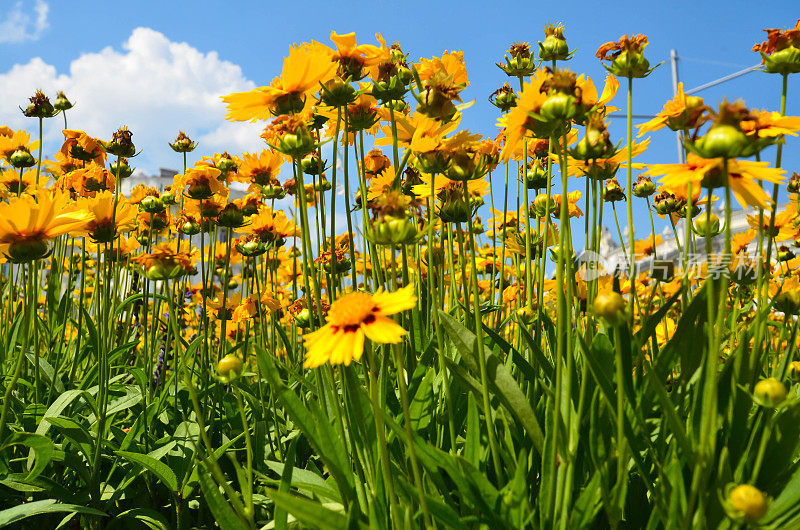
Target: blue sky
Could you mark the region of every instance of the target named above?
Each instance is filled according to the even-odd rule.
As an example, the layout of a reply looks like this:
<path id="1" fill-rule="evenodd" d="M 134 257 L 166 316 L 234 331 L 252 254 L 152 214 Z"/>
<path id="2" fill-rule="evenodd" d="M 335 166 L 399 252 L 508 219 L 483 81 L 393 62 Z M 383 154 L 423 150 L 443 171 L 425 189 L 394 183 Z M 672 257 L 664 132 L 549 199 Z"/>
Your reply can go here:
<path id="1" fill-rule="evenodd" d="M 740 1 L 674 2 L 457 2 L 223 2 L 136 2 L 123 9 L 115 2 L 36 0 L 18 2 L 1 0 L 0 7 L 0 89 L 4 94 L 0 120 L 12 126 L 33 129 L 35 124 L 20 118 L 17 106 L 40 85 L 48 91 L 66 87 L 78 105 L 68 116 L 72 126 L 105 138 L 122 123 L 131 125 L 137 145 L 145 150 L 136 165 L 148 172 L 177 165 L 177 160 L 165 146 L 181 128 L 202 142 L 203 154 L 228 148 L 233 152 L 258 148 L 258 127 L 225 123 L 217 96 L 266 84 L 278 73 L 290 43 L 314 40 L 328 43 L 331 29 L 341 33 L 355 31 L 362 42 L 374 42 L 374 33 L 381 32 L 388 41 L 398 40 L 413 60 L 440 54 L 446 49 L 463 49 L 471 83 L 464 93 L 464 99 L 477 101 L 466 113 L 461 126 L 493 137 L 498 112 L 486 100 L 507 78 L 494 64 L 514 41 L 535 43 L 543 37 L 542 26 L 551 21 L 563 23 L 570 47 L 577 50 L 568 68 L 591 76 L 600 88 L 605 74 L 594 53 L 599 45 L 623 34 L 646 33 L 650 40 L 647 55 L 652 64 L 667 60 L 670 48 L 679 51 L 681 79 L 688 89 L 760 62 L 751 44 L 763 40 L 762 28 L 792 26 L 798 15 L 795 2 L 771 2 L 768 9 L 753 9 L 753 3 Z M 744 98 L 749 107 L 778 110 L 780 77 L 757 72 L 700 93 L 712 107 L 725 95 L 730 99 Z M 646 79 L 634 82 L 634 113 L 654 114 L 672 94 L 669 65 L 665 63 Z M 665 131 L 652 135 L 651 148 L 640 160 L 654 162 L 675 162 L 675 135 Z M 800 75 L 790 80 L 788 114 L 800 114 Z M 797 139 L 790 139 L 783 166 L 790 172 L 798 169 Z M 46 132 L 46 150 L 57 150 L 62 123 L 52 122 Z M 612 141 L 624 139 L 624 120 L 613 120 Z M 614 103 L 624 107 L 623 89 Z"/>

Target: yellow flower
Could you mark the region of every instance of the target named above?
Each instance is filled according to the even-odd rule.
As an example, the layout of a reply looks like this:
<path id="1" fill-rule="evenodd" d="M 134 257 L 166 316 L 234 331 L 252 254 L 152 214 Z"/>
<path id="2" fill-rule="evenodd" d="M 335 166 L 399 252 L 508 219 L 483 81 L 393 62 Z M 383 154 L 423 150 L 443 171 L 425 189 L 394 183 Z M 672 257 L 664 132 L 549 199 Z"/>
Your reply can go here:
<path id="1" fill-rule="evenodd" d="M 270 86 L 259 87 L 251 91 L 235 93 L 221 97 L 228 107 L 227 120 L 234 121 L 246 121 L 267 120 L 274 114 L 282 114 L 301 111 L 304 107 L 306 97 L 317 90 L 320 82 L 328 81 L 335 73 L 335 63 L 331 61 L 331 57 L 328 48 L 319 43 L 299 45 L 291 47 L 289 56 L 285 58 L 281 75 L 273 80 Z"/>
<path id="2" fill-rule="evenodd" d="M 137 207 L 131 204 L 123 197 L 115 198 L 111 191 L 101 191 L 91 198 L 81 199 L 78 203 L 79 208 L 87 212 L 90 216 L 85 226 L 84 235 L 91 236 L 96 242 L 109 242 L 116 238 L 118 233 L 132 230 L 135 226 L 138 211 Z"/>
<path id="3" fill-rule="evenodd" d="M 769 168 L 767 162 L 757 162 L 732 159 L 728 161 L 728 182 L 723 182 L 723 158 L 704 159 L 690 153 L 685 164 L 651 164 L 644 175 L 664 175 L 660 181 L 666 189 L 675 194 L 680 193 L 685 194 L 688 184 L 692 184 L 693 192 L 701 187 L 722 187 L 729 185 L 737 200 L 744 208 L 749 205 L 767 209 L 768 197 L 756 180 L 764 180 L 774 183 L 781 183 L 784 170 L 777 168 Z"/>
<path id="4" fill-rule="evenodd" d="M 665 103 L 662 111 L 657 114 L 656 117 L 638 126 L 639 131 L 637 136 L 641 136 L 648 132 L 655 131 L 667 126 L 673 130 L 679 130 L 695 128 L 700 124 L 699 120 L 705 108 L 702 98 L 690 96 L 686 95 L 683 90 L 683 83 L 679 83 L 677 92 L 673 99 Z"/>
<path id="5" fill-rule="evenodd" d="M 47 250 L 47 242 L 60 235 L 80 229 L 88 219 L 88 214 L 77 209 L 65 194 L 43 191 L 38 194 L 37 200 L 27 195 L 17 198 L 13 198 L 7 203 L 0 204 L 0 252 L 7 254 L 15 261 L 28 261 L 45 257 Z"/>
<path id="6" fill-rule="evenodd" d="M 361 292 L 354 292 L 343 296 L 332 304 L 327 314 L 327 324 L 315 332 L 305 335 L 304 340 L 308 349 L 304 366 L 308 368 L 314 368 L 326 363 L 350 365 L 353 360 L 358 361 L 362 356 L 365 337 L 377 343 L 399 343 L 407 331 L 387 316 L 412 308 L 416 303 L 413 284 L 395 292 L 391 293 L 380 290 L 372 295 Z"/>
<path id="7" fill-rule="evenodd" d="M 23 130 L 19 130 L 10 135 L 0 135 L 0 154 L 7 158 L 18 149 L 23 149 L 29 152 L 36 150 L 39 146 L 38 140 L 31 142 L 30 138 L 30 134 Z"/>

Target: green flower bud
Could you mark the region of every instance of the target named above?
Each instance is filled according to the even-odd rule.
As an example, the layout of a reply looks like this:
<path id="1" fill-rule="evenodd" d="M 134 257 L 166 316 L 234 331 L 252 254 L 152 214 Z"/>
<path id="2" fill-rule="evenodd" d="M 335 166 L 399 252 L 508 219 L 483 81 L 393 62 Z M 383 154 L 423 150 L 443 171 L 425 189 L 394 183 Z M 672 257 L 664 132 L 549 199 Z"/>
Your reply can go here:
<path id="1" fill-rule="evenodd" d="M 217 372 L 221 379 L 227 380 L 226 382 L 236 378 L 243 372 L 243 364 L 242 360 L 234 354 L 226 354 L 218 363 Z"/>
<path id="2" fill-rule="evenodd" d="M 594 314 L 598 317 L 606 321 L 609 325 L 616 326 L 625 322 L 626 318 L 626 302 L 619 292 L 612 291 L 598 294 L 594 301 L 593 308 Z"/>
<path id="3" fill-rule="evenodd" d="M 712 213 L 709 213 L 698 216 L 693 223 L 694 232 L 701 237 L 713 237 L 721 233 L 721 227 L 719 217 Z"/>
<path id="4" fill-rule="evenodd" d="M 773 408 L 783 402 L 788 395 L 788 391 L 783 383 L 773 378 L 768 378 L 760 381 L 754 386 L 754 396 L 758 404 L 765 407 Z"/>
<path id="5" fill-rule="evenodd" d="M 16 169 L 29 168 L 36 164 L 36 160 L 26 147 L 20 147 L 12 152 L 7 158 L 8 162 Z"/>
<path id="6" fill-rule="evenodd" d="M 726 509 L 731 517 L 742 522 L 751 523 L 755 523 L 764 516 L 768 508 L 768 497 L 762 492 L 754 486 L 747 484 L 741 484 L 730 489 L 726 501 Z"/>

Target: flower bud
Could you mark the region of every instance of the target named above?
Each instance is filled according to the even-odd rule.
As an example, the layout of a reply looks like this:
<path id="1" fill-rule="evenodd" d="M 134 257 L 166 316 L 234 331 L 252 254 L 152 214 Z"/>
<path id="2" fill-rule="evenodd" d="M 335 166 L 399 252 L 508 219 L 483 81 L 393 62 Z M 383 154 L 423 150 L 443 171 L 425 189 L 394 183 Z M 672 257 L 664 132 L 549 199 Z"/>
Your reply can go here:
<path id="1" fill-rule="evenodd" d="M 381 245 L 392 246 L 404 244 L 411 244 L 415 240 L 417 233 L 417 229 L 413 222 L 407 217 L 399 217 L 388 215 L 372 221 L 371 228 L 370 239 L 377 244 Z"/>
<path id="2" fill-rule="evenodd" d="M 549 214 L 555 214 L 558 210 L 558 204 L 551 195 L 548 200 L 547 194 L 538 194 L 531 204 L 531 211 L 537 218 L 541 218 L 545 217 Z M 549 210 L 548 207 L 548 202 L 549 204 Z"/>
<path id="3" fill-rule="evenodd" d="M 783 383 L 774 378 L 769 378 L 759 381 L 754 388 L 754 396 L 758 404 L 762 406 L 772 408 L 778 405 L 784 401 L 788 395 L 788 391 Z"/>
<path id="4" fill-rule="evenodd" d="M 36 164 L 36 160 L 26 147 L 19 147 L 7 157 L 8 162 L 16 169 L 21 169 L 31 167 Z"/>
<path id="5" fill-rule="evenodd" d="M 29 98 L 30 103 L 22 113 L 27 117 L 35 117 L 40 119 L 53 117 L 57 113 L 54 107 L 50 102 L 48 97 L 41 90 L 37 90 L 33 97 Z"/>
<path id="6" fill-rule="evenodd" d="M 234 172 L 238 170 L 238 165 L 234 159 L 225 151 L 219 156 L 219 158 L 215 164 L 216 169 L 220 170 L 224 174 L 230 172 Z"/>
<path id="7" fill-rule="evenodd" d="M 125 126 L 124 126 L 114 132 L 110 141 L 104 145 L 105 151 L 115 156 L 129 158 L 136 154 L 134 145 L 132 141 L 132 132 Z"/>
<path id="8" fill-rule="evenodd" d="M 200 224 L 192 220 L 187 220 L 178 226 L 178 231 L 183 234 L 191 236 L 197 234 L 202 230 Z"/>
<path id="9" fill-rule="evenodd" d="M 637 179 L 633 186 L 632 191 L 634 196 L 641 198 L 649 197 L 650 195 L 654 194 L 656 190 L 656 186 L 649 177 L 644 176 L 640 175 Z"/>
<path id="10" fill-rule="evenodd" d="M 526 77 L 532 75 L 536 68 L 536 61 L 530 51 L 530 46 L 526 43 L 515 43 L 509 48 L 508 53 L 504 58 L 505 64 L 496 63 L 497 66 L 509 76 L 514 77 Z"/>
<path id="11" fill-rule="evenodd" d="M 54 109 L 61 111 L 65 111 L 70 109 L 74 106 L 72 102 L 70 102 L 66 96 L 63 91 L 59 91 L 53 104 Z"/>
<path id="12" fill-rule="evenodd" d="M 193 142 L 183 131 L 179 131 L 179 132 L 174 142 L 169 144 L 173 151 L 180 153 L 187 153 L 193 151 L 197 146 L 197 142 Z"/>
<path id="13" fill-rule="evenodd" d="M 165 206 L 162 200 L 158 197 L 148 195 L 142 199 L 139 203 L 139 207 L 140 211 L 148 213 L 155 214 L 159 213 L 165 210 Z"/>
<path id="14" fill-rule="evenodd" d="M 773 298 L 773 306 L 779 311 L 789 315 L 796 315 L 800 314 L 800 292 L 792 289 L 790 290 L 782 291 Z"/>
<path id="15" fill-rule="evenodd" d="M 524 325 L 528 326 L 532 325 L 535 321 L 536 317 L 536 313 L 535 309 L 531 307 L 526 305 L 516 310 L 516 315 L 519 322 Z"/>
<path id="16" fill-rule="evenodd" d="M 544 41 L 539 43 L 539 59 L 548 62 L 559 60 L 563 61 L 568 59 L 572 56 L 563 33 L 563 25 L 548 24 L 543 30 L 546 36 Z"/>
<path id="17" fill-rule="evenodd" d="M 502 112 L 507 112 L 516 106 L 517 98 L 516 94 L 506 82 L 502 87 L 493 92 L 489 97 L 489 101 Z"/>
<path id="18" fill-rule="evenodd" d="M 541 160 L 537 158 L 527 167 L 525 174 L 525 182 L 528 189 L 541 189 L 546 187 L 547 183 L 547 172 Z"/>
<path id="19" fill-rule="evenodd" d="M 792 361 L 789 366 L 789 374 L 792 379 L 796 381 L 800 380 L 800 361 Z"/>
<path id="20" fill-rule="evenodd" d="M 785 262 L 794 259 L 795 254 L 789 247 L 785 245 L 778 246 L 776 258 L 780 262 Z"/>
<path id="21" fill-rule="evenodd" d="M 613 326 L 619 325 L 625 322 L 626 318 L 626 302 L 620 293 L 613 291 L 607 292 L 599 293 L 595 299 L 593 306 L 594 314 L 603 319 L 609 324 Z"/>
<path id="22" fill-rule="evenodd" d="M 173 190 L 168 187 L 162 193 L 160 197 L 161 200 L 164 205 L 173 205 L 177 203 L 177 198 Z"/>
<path id="23" fill-rule="evenodd" d="M 318 175 L 322 174 L 325 168 L 325 161 L 316 153 L 311 153 L 302 159 L 301 164 L 302 171 L 306 174 L 311 175 Z"/>
<path id="24" fill-rule="evenodd" d="M 800 192 L 800 175 L 794 171 L 787 184 L 787 191 L 790 193 L 796 193 Z"/>
<path id="25" fill-rule="evenodd" d="M 738 263 L 731 272 L 730 277 L 732 281 L 738 285 L 743 286 L 752 285 L 757 279 L 757 273 L 755 269 L 751 264 L 743 263 Z"/>
<path id="26" fill-rule="evenodd" d="M 205 182 L 196 182 L 188 186 L 186 193 L 190 198 L 197 200 L 205 200 L 210 198 L 213 196 L 213 192 L 209 183 Z"/>
<path id="27" fill-rule="evenodd" d="M 625 200 L 625 195 L 620 185 L 617 180 L 613 178 L 606 182 L 606 183 L 602 190 L 602 197 L 605 202 L 616 202 L 620 201 Z"/>
<path id="28" fill-rule="evenodd" d="M 357 96 L 356 91 L 350 82 L 343 79 L 337 76 L 323 84 L 320 93 L 321 99 L 324 104 L 333 108 L 343 107 L 352 103 L 356 100 Z"/>
<path id="29" fill-rule="evenodd" d="M 734 518 L 743 520 L 743 522 L 754 523 L 764 516 L 768 507 L 768 499 L 766 495 L 754 486 L 747 484 L 741 484 L 731 489 L 728 495 L 727 502 Z"/>
<path id="30" fill-rule="evenodd" d="M 242 360 L 234 354 L 227 354 L 218 362 L 217 371 L 218 375 L 223 379 L 229 381 L 239 376 L 242 372 L 243 368 L 243 364 Z"/>
<path id="31" fill-rule="evenodd" d="M 121 180 L 130 177 L 133 173 L 133 168 L 131 168 L 128 162 L 127 158 L 122 157 L 110 164 L 109 171 L 117 178 Z"/>
<path id="32" fill-rule="evenodd" d="M 659 215 L 668 215 L 673 213 L 676 211 L 677 201 L 676 197 L 672 194 L 666 191 L 662 191 L 654 197 L 654 208 Z"/>
<path id="33" fill-rule="evenodd" d="M 701 237 L 713 237 L 721 233 L 720 219 L 714 213 L 708 213 L 699 216 L 694 220 L 693 227 L 696 234 Z"/>
<path id="34" fill-rule="evenodd" d="M 265 199 L 278 200 L 283 198 L 286 196 L 286 192 L 281 185 L 271 185 L 262 187 L 262 195 Z"/>

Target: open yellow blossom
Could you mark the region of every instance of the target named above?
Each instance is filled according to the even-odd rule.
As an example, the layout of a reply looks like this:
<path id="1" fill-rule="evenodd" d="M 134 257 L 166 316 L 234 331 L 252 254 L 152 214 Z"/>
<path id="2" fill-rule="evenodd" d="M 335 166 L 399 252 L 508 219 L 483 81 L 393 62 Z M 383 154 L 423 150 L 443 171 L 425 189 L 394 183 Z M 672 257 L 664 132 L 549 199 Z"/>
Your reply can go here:
<path id="1" fill-rule="evenodd" d="M 705 159 L 690 153 L 685 164 L 650 164 L 644 175 L 664 175 L 660 181 L 666 189 L 673 193 L 684 193 L 691 182 L 693 191 L 698 190 L 700 186 L 707 187 L 722 187 L 729 185 L 737 200 L 743 207 L 752 206 L 767 208 L 768 195 L 756 181 L 763 180 L 774 183 L 781 183 L 784 170 L 777 168 L 769 168 L 767 162 L 758 162 L 732 159 L 728 161 L 728 180 L 724 181 L 723 158 Z"/>
<path id="2" fill-rule="evenodd" d="M 331 305 L 327 315 L 327 323 L 320 329 L 304 336 L 305 344 L 308 349 L 304 366 L 308 368 L 315 368 L 326 363 L 350 365 L 353 360 L 358 361 L 362 356 L 365 337 L 377 343 L 396 343 L 401 341 L 407 331 L 388 316 L 412 308 L 416 304 L 415 287 L 411 285 L 392 293 L 380 290 L 371 295 L 363 292 L 355 292 L 342 296 Z"/>
<path id="3" fill-rule="evenodd" d="M 227 121 L 246 121 L 267 120 L 275 114 L 284 114 L 288 111 L 297 112 L 303 109 L 306 97 L 317 90 L 320 82 L 328 81 L 335 72 L 335 63 L 331 61 L 329 49 L 320 43 L 293 46 L 284 61 L 281 75 L 273 80 L 270 86 L 259 87 L 250 91 L 235 93 L 222 97 L 228 108 Z"/>
<path id="4" fill-rule="evenodd" d="M 41 190 L 36 199 L 27 195 L 12 198 L 9 202 L 0 204 L 0 252 L 7 254 L 15 261 L 27 261 L 43 258 L 47 251 L 47 242 L 60 235 L 80 229 L 88 218 L 88 214 L 78 209 L 69 199 L 68 195 Z"/>
<path id="5" fill-rule="evenodd" d="M 687 128 L 693 128 L 699 125 L 699 120 L 705 109 L 702 98 L 690 96 L 686 95 L 683 89 L 683 83 L 679 83 L 677 92 L 672 100 L 666 102 L 661 112 L 656 115 L 656 117 L 638 126 L 639 131 L 637 136 L 641 136 L 648 132 L 655 131 L 667 126 L 673 130 L 681 130 Z"/>

